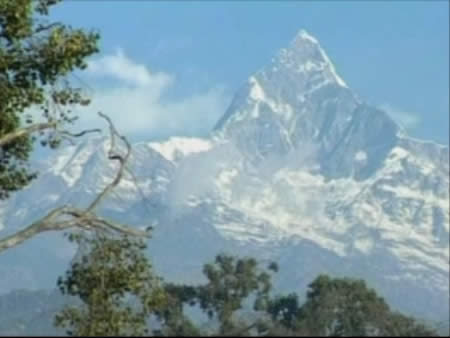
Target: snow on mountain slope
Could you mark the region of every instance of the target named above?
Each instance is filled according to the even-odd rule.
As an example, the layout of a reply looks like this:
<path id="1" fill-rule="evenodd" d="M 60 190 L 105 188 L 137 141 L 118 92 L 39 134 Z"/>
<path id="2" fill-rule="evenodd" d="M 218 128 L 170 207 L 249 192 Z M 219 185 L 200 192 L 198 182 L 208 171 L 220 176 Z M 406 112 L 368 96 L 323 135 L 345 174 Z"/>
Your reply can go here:
<path id="1" fill-rule="evenodd" d="M 102 213 L 136 226 L 156 225 L 150 249 L 155 266 L 167 277 L 175 280 L 198 279 L 202 264 L 220 251 L 254 255 L 262 259 L 275 259 L 280 262 L 281 271 L 277 284 L 282 289 L 301 289 L 320 272 L 364 278 L 397 308 L 405 312 L 429 316 L 448 316 L 449 289 L 449 147 L 411 138 L 383 111 L 361 102 L 339 75 L 317 40 L 302 29 L 288 47 L 279 52 L 268 66 L 255 73 L 240 90 L 208 139 L 174 137 L 164 142 L 139 143 L 134 145 L 130 168 L 120 185 L 105 203 Z M 5 234 L 38 217 L 52 207 L 66 203 L 86 205 L 113 177 L 115 165 L 107 160 L 108 140 L 94 138 L 77 145 L 61 149 L 50 158 L 38 180 L 0 207 L 0 230 Z M 0 258 L 0 263 L 18 266 L 35 275 L 43 265 L 20 248 L 16 257 Z M 38 248 L 46 247 L 49 255 L 66 250 L 61 241 L 53 240 L 51 248 L 44 238 L 36 241 Z M 10 287 L 0 274 L 0 284 L 5 290 Z M 58 272 L 48 272 L 54 277 Z"/>
<path id="2" fill-rule="evenodd" d="M 208 140 L 197 138 L 193 138 L 171 137 L 168 141 L 160 143 L 156 142 L 150 143 L 149 146 L 154 149 L 165 157 L 169 161 L 174 161 L 179 153 L 182 157 L 192 153 L 195 153 L 207 151 L 212 148 L 212 143 Z"/>

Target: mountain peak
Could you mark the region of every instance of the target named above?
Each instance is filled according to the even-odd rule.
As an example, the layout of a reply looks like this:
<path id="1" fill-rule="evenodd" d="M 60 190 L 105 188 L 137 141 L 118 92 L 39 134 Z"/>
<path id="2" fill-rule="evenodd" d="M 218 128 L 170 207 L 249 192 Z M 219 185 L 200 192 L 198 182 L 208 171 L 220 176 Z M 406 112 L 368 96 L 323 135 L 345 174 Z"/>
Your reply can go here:
<path id="1" fill-rule="evenodd" d="M 287 47 L 280 50 L 271 63 L 249 78 L 248 82 L 235 96 L 228 110 L 216 126 L 217 133 L 226 139 L 231 140 L 257 164 L 272 156 L 283 156 L 300 151 L 312 144 L 318 149 L 317 162 L 320 166 L 320 172 L 328 178 L 354 177 L 359 180 L 367 178 L 382 166 L 385 158 L 397 141 L 398 127 L 385 113 L 361 102 L 335 71 L 334 66 L 316 38 L 312 36 L 304 30 L 300 30 Z"/>
<path id="2" fill-rule="evenodd" d="M 336 91 L 334 95 L 338 92 L 344 96 L 354 96 L 347 85 L 337 73 L 334 66 L 316 38 L 301 28 L 296 35 L 285 48 L 280 49 L 271 62 L 249 78 L 247 82 L 236 95 L 229 109 L 216 125 L 215 130 L 227 129 L 236 123 L 240 124 L 244 121 L 262 117 L 267 118 L 271 110 L 274 116 L 280 117 L 286 124 L 297 123 L 295 116 L 306 116 L 304 112 L 311 103 L 311 97 L 329 97 L 329 91 Z"/>
<path id="3" fill-rule="evenodd" d="M 308 41 L 311 43 L 316 44 L 318 45 L 319 43 L 317 39 L 306 31 L 305 29 L 300 29 L 295 37 L 293 41 L 299 42 L 304 41 Z"/>
<path id="4" fill-rule="evenodd" d="M 348 87 L 344 80 L 338 75 L 332 62 L 316 38 L 303 29 L 300 29 L 296 35 L 291 41 L 288 47 L 280 50 L 277 56 L 273 61 L 276 69 L 283 68 L 290 72 L 297 73 L 306 73 L 308 74 L 320 72 L 328 82 L 332 82 L 347 89 Z"/>

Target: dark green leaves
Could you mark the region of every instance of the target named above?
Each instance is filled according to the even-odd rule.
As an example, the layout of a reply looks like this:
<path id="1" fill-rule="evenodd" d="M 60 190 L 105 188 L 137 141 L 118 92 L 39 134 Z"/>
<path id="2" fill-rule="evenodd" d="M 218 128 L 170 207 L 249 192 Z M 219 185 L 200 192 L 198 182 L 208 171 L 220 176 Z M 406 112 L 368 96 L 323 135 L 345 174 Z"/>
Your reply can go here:
<path id="1" fill-rule="evenodd" d="M 50 7 L 60 1 L 54 0 L 0 0 L 0 139 L 34 123 L 38 118 L 36 112 L 40 109 L 42 113 L 41 118 L 49 122 L 56 122 L 60 131 L 65 124 L 75 121 L 70 106 L 89 104 L 89 100 L 81 94 L 80 89 L 72 87 L 66 77 L 72 72 L 86 67 L 86 58 L 98 51 L 99 34 L 69 27 L 59 22 L 50 23 L 46 20 Z M 0 147 L 0 200 L 8 198 L 10 193 L 22 189 L 37 175 L 29 170 L 28 158 L 33 148 L 33 142 L 38 138 L 27 134 L 13 140 L 5 146 Z M 55 148 L 60 144 L 56 127 L 39 134 L 42 139 L 42 144 Z M 30 109 L 35 110 L 31 115 Z"/>
<path id="2" fill-rule="evenodd" d="M 151 313 L 157 311 L 167 302 L 165 294 L 161 286 L 161 280 L 154 275 L 144 252 L 145 246 L 143 242 L 125 237 L 111 237 L 104 234 L 98 234 L 92 238 L 85 236 L 71 234 L 70 239 L 78 243 L 85 252 L 74 262 L 64 278 L 59 279 L 58 284 L 62 293 L 79 298 L 84 304 L 80 307 L 68 307 L 58 314 L 55 321 L 56 325 L 69 328 L 68 334 L 78 336 L 114 336 L 129 335 L 140 336 L 148 334 L 147 320 Z"/>

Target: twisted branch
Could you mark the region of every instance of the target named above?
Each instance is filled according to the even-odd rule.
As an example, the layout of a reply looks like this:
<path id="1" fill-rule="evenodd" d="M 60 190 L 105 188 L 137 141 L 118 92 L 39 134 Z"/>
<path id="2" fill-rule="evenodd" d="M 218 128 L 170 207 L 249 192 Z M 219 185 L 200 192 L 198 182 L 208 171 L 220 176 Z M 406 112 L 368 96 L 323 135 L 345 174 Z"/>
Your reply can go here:
<path id="1" fill-rule="evenodd" d="M 12 142 L 18 138 L 40 131 L 57 128 L 56 127 L 58 122 L 51 122 L 47 123 L 40 123 L 34 124 L 28 127 L 22 128 L 6 134 L 1 137 L 0 138 L 0 147 L 4 146 Z"/>
<path id="2" fill-rule="evenodd" d="M 45 216 L 21 230 L 0 240 L 0 253 L 5 250 L 16 246 L 40 233 L 47 231 L 57 231 L 66 230 L 72 228 L 80 228 L 86 230 L 107 231 L 122 234 L 141 237 L 149 237 L 149 232 L 135 229 L 101 217 L 95 214 L 94 211 L 110 192 L 119 184 L 122 179 L 126 166 L 131 154 L 131 145 L 125 137 L 120 135 L 109 117 L 99 112 L 99 116 L 106 120 L 109 126 L 110 132 L 111 145 L 107 155 L 109 160 L 119 162 L 119 168 L 114 178 L 111 183 L 107 185 L 85 209 L 74 208 L 67 205 L 58 208 L 51 211 Z M 126 146 L 126 153 L 123 155 L 116 151 L 115 147 L 116 141 L 116 137 L 123 141 Z M 1 140 L 5 145 L 4 137 Z M 83 132 L 78 134 L 82 135 Z"/>

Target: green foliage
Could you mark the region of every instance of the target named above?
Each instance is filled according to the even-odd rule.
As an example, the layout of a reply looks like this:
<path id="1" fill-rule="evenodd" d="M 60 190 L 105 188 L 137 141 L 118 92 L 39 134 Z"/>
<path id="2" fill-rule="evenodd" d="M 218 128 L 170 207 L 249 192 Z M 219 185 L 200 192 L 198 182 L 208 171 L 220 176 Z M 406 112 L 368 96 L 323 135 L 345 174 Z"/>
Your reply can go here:
<path id="1" fill-rule="evenodd" d="M 85 236 L 72 236 L 72 240 L 76 241 L 87 252 L 74 262 L 64 278 L 59 279 L 58 284 L 62 293 L 78 297 L 83 302 L 81 307 L 67 307 L 55 317 L 55 325 L 63 327 L 69 327 L 67 334 L 77 336 L 108 336 L 129 335 L 140 336 L 148 334 L 147 320 L 151 313 L 166 303 L 166 298 L 161 284 L 161 280 L 153 274 L 151 266 L 144 253 L 145 245 L 142 241 L 124 237 L 115 238 L 102 234 L 98 234 L 92 238 Z"/>
<path id="2" fill-rule="evenodd" d="M 252 258 L 244 259 L 237 259 L 233 257 L 224 255 L 218 255 L 215 260 L 215 264 L 205 264 L 203 271 L 208 280 L 207 284 L 198 288 L 198 297 L 201 308 L 207 312 L 209 317 L 217 317 L 220 323 L 219 333 L 229 332 L 234 329 L 233 316 L 235 312 L 243 307 L 243 303 L 250 295 L 254 294 L 256 298 L 254 302 L 254 310 L 263 310 L 265 305 L 268 301 L 269 293 L 272 288 L 270 274 L 264 271 L 259 271 L 256 260 Z"/>
<path id="3" fill-rule="evenodd" d="M 270 300 L 268 304 L 267 311 L 271 318 L 273 322 L 275 322 L 287 329 L 293 329 L 298 315 L 299 307 L 299 303 L 297 294 L 292 293 L 286 296 L 279 296 L 275 298 Z"/>
<path id="4" fill-rule="evenodd" d="M 153 331 L 158 336 L 184 336 L 188 337 L 193 336 L 199 336 L 203 335 L 200 329 L 196 327 L 184 312 L 184 304 L 195 305 L 195 299 L 197 295 L 197 290 L 195 287 L 183 285 L 179 286 L 169 283 L 164 285 L 166 297 L 166 302 L 164 306 L 154 312 L 161 324 L 161 329 Z"/>
<path id="5" fill-rule="evenodd" d="M 214 262 L 204 266 L 203 271 L 207 280 L 204 284 L 193 286 L 167 283 L 162 285 L 160 279 L 154 276 L 143 251 L 145 247 L 144 243 L 126 238 L 110 238 L 103 235 L 90 238 L 76 236 L 71 239 L 89 248 L 88 253 L 75 262 L 64 280 L 60 280 L 59 284 L 62 292 L 69 295 L 79 297 L 83 304 L 82 308 L 68 307 L 57 316 L 56 323 L 60 326 L 70 326 L 70 335 L 130 335 L 141 336 L 149 333 L 147 321 L 152 314 L 159 322 L 159 327 L 151 332 L 158 336 L 325 336 L 436 336 L 437 332 L 411 318 L 391 311 L 385 301 L 365 285 L 365 281 L 346 278 L 334 279 L 327 276 L 319 276 L 310 284 L 305 303 L 300 305 L 296 293 L 272 297 L 271 271 L 275 272 L 279 269 L 272 262 L 267 270 L 259 268 L 257 261 L 252 258 L 237 258 L 226 255 L 218 255 Z M 198 328 L 186 313 L 187 308 L 200 310 L 211 320 L 218 324 L 208 330 Z M 134 307 L 125 299 L 132 296 L 135 301 Z"/>
<path id="6" fill-rule="evenodd" d="M 271 273 L 260 269 L 255 259 L 251 258 L 238 259 L 234 257 L 221 254 L 216 257 L 215 262 L 204 266 L 203 272 L 208 280 L 206 284 L 197 286 L 177 286 L 170 284 L 166 286 L 166 291 L 178 306 L 171 309 L 176 309 L 176 313 L 166 313 L 166 319 L 167 326 L 171 327 L 171 318 L 186 318 L 181 314 L 184 304 L 192 306 L 197 305 L 205 312 L 210 319 L 217 319 L 219 324 L 217 335 L 228 335 L 248 333 L 253 328 L 260 328 L 259 322 L 248 327 L 245 323 L 237 321 L 238 311 L 243 309 L 247 302 L 253 300 L 253 310 L 264 312 L 269 302 L 269 294 L 271 290 Z M 268 270 L 276 271 L 277 267 L 274 263 L 270 263 Z M 175 330 L 169 330 L 167 334 L 172 334 Z"/>
<path id="7" fill-rule="evenodd" d="M 258 271 L 255 259 L 237 259 L 229 256 L 219 255 L 214 264 L 205 264 L 204 271 L 209 283 L 195 287 L 166 285 L 166 292 L 181 304 L 198 304 L 212 318 L 217 318 L 219 322 L 219 330 L 212 335 L 265 336 L 438 336 L 436 331 L 412 318 L 392 311 L 386 303 L 373 289 L 369 289 L 363 280 L 331 278 L 327 276 L 319 276 L 310 284 L 305 303 L 300 306 L 297 294 L 293 293 L 270 298 L 271 282 L 269 273 Z M 258 309 L 245 320 L 236 311 L 241 310 L 248 297 L 254 295 L 254 311 Z M 183 318 L 183 308 L 178 306 L 177 314 L 179 318 Z M 176 335 L 177 331 L 166 331 L 171 335 Z"/>
<path id="8" fill-rule="evenodd" d="M 99 37 L 97 33 L 75 29 L 58 22 L 49 22 L 47 18 L 50 8 L 60 0 L 0 0 L 0 139 L 6 135 L 17 132 L 21 128 L 34 124 L 37 120 L 55 124 L 54 128 L 40 133 L 42 144 L 55 147 L 61 142 L 57 130 L 64 124 L 74 122 L 76 118 L 69 107 L 73 105 L 85 105 L 90 102 L 81 94 L 80 89 L 72 87 L 66 77 L 72 72 L 86 67 L 85 59 L 98 51 L 97 44 Z M 36 177 L 36 173 L 30 171 L 28 161 L 36 137 L 26 134 L 0 147 L 0 200 L 8 198 L 10 193 L 21 189 Z M 30 108 L 42 110 L 42 117 L 28 112 Z"/>
<path id="9" fill-rule="evenodd" d="M 293 328 L 300 332 L 316 336 L 409 336 L 413 335 L 428 336 L 435 336 L 436 332 L 418 323 L 413 319 L 391 311 L 383 298 L 379 297 L 374 290 L 367 287 L 364 281 L 345 278 L 341 279 L 333 279 L 327 276 L 320 276 L 310 284 L 306 302 L 297 310 L 297 320 Z"/>

